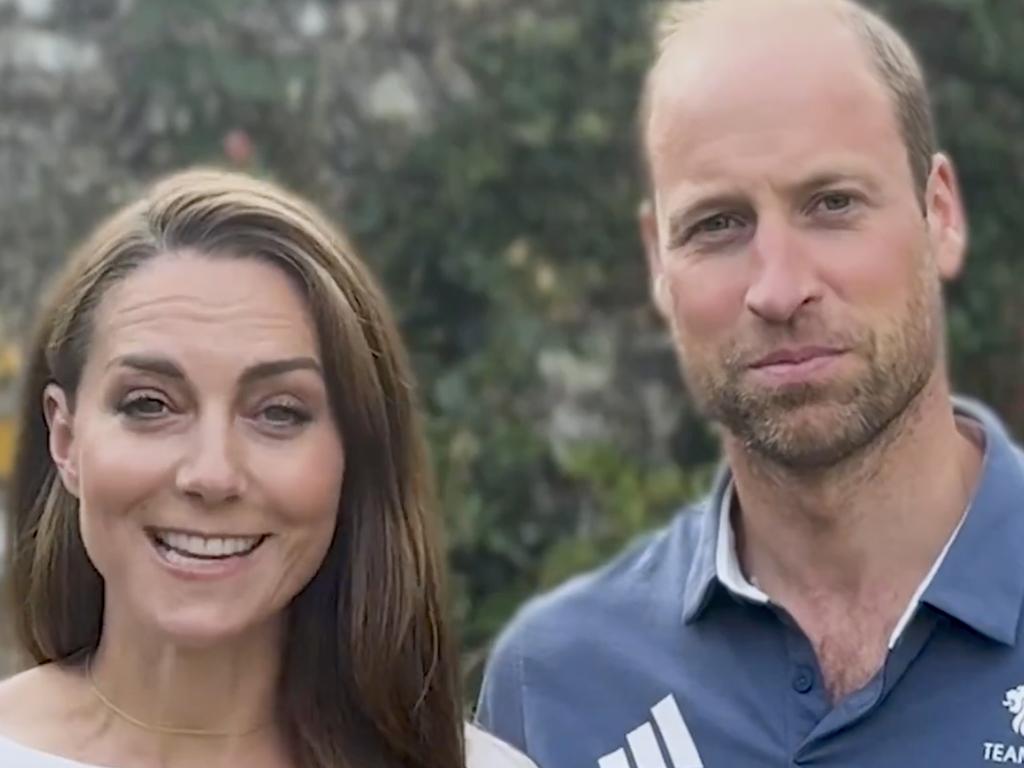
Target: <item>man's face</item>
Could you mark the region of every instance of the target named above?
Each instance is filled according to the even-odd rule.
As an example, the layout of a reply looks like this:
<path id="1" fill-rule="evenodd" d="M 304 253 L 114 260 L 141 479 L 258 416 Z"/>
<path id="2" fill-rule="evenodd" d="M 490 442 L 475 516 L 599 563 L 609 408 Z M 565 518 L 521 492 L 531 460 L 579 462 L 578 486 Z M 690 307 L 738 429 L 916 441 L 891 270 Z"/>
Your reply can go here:
<path id="1" fill-rule="evenodd" d="M 774 463 L 794 470 L 833 466 L 870 443 L 902 413 L 940 370 L 942 329 L 940 279 L 958 272 L 963 251 L 962 222 L 953 171 L 945 159 L 937 159 L 923 204 L 915 187 L 891 96 L 878 79 L 854 35 L 831 16 L 807 10 L 788 14 L 751 7 L 723 23 L 713 17 L 673 40 L 653 76 L 647 141 L 656 206 L 644 226 L 657 304 L 673 330 L 687 383 L 702 408 L 748 449 Z"/>

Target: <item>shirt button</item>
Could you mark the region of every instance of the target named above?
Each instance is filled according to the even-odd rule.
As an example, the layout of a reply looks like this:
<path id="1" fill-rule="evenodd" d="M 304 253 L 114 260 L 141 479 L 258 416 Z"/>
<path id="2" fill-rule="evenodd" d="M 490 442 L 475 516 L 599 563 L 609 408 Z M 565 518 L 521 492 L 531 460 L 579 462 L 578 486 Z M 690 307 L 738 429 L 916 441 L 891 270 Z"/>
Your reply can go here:
<path id="1" fill-rule="evenodd" d="M 801 694 L 805 694 L 812 690 L 814 686 L 814 673 L 809 667 L 799 666 L 792 680 L 792 686 L 795 691 Z"/>

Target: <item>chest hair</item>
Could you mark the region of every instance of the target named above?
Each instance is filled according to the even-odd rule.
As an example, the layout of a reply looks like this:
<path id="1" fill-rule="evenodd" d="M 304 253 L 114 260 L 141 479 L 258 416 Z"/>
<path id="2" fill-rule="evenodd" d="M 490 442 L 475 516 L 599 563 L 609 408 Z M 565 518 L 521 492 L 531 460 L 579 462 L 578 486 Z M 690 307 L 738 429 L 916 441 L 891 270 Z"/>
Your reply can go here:
<path id="1" fill-rule="evenodd" d="M 832 702 L 836 702 L 866 686 L 884 665 L 889 649 L 889 638 L 903 609 L 889 600 L 883 600 L 879 603 L 863 606 L 831 606 L 824 610 L 819 609 L 808 615 L 794 616 L 806 634 L 814 650 L 825 686 Z"/>

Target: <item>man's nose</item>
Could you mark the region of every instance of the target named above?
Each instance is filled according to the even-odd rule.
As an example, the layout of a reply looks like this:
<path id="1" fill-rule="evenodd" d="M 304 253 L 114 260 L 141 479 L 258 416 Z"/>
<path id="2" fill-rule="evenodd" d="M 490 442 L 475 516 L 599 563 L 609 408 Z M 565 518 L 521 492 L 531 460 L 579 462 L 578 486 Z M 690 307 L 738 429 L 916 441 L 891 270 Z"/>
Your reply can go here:
<path id="1" fill-rule="evenodd" d="M 774 220 L 769 218 L 758 223 L 758 229 L 752 241 L 754 273 L 745 297 L 745 303 L 748 310 L 766 322 L 774 324 L 790 323 L 802 308 L 821 299 L 822 287 L 814 261 L 806 251 L 799 234 L 792 225 L 782 219 Z"/>

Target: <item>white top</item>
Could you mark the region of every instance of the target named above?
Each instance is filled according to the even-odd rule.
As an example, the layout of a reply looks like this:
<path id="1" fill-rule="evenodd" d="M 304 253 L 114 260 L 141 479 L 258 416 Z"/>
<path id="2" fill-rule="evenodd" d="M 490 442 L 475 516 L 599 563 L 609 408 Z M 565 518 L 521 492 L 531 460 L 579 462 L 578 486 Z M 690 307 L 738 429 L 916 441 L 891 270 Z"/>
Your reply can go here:
<path id="1" fill-rule="evenodd" d="M 467 768 L 537 768 L 533 762 L 506 744 L 471 725 L 467 727 Z M 106 767 L 78 762 L 27 747 L 0 736 L 0 765 L 4 768 L 104 768 Z"/>
<path id="2" fill-rule="evenodd" d="M 467 768 L 537 768 L 534 762 L 506 743 L 472 725 L 468 725 L 466 733 L 467 751 Z"/>
<path id="3" fill-rule="evenodd" d="M 15 768 L 104 768 L 101 766 L 88 765 L 29 748 L 0 736 L 0 766 Z"/>

